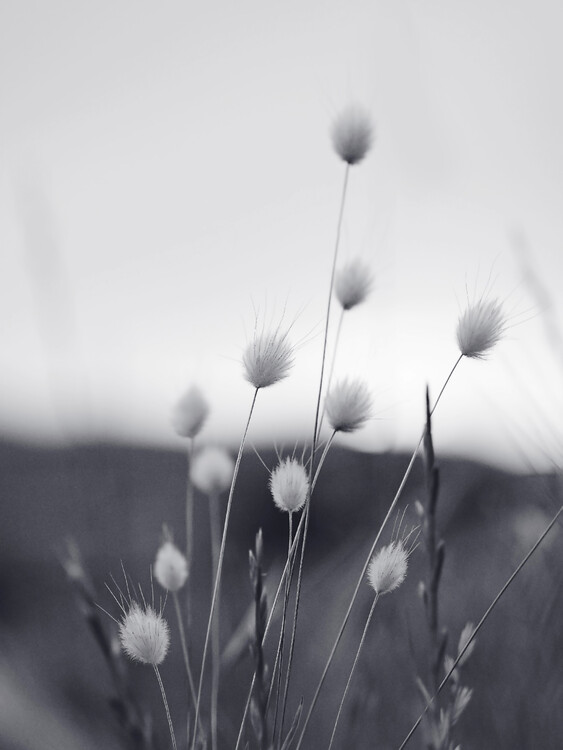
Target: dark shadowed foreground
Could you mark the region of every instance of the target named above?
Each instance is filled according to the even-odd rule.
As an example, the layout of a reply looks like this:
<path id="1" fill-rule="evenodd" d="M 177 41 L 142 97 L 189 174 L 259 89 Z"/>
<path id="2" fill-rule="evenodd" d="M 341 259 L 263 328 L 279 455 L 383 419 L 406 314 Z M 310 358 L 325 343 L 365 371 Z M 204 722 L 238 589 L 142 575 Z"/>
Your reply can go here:
<path id="1" fill-rule="evenodd" d="M 69 537 L 79 545 L 102 607 L 118 618 L 118 609 L 104 585 L 112 576 L 122 582 L 121 560 L 130 576 L 150 592 L 149 566 L 153 563 L 164 521 L 173 530 L 179 547 L 184 545 L 185 456 L 177 453 L 101 445 L 47 451 L 6 444 L 0 446 L 1 533 L 0 562 L 0 747 L 4 750 L 109 750 L 128 747 L 110 703 L 114 696 L 109 673 L 57 558 Z M 463 678 L 475 692 L 458 726 L 462 748 L 559 749 L 563 742 L 563 651 L 560 644 L 563 621 L 563 528 L 553 530 L 484 626 Z M 288 716 L 293 714 L 301 696 L 309 702 L 369 548 L 406 467 L 406 456 L 359 454 L 336 448 L 329 456 L 312 500 L 311 523 Z M 466 621 L 476 622 L 559 504 L 554 478 L 514 476 L 465 461 L 443 460 L 438 521 L 446 547 L 439 615 L 451 633 L 452 653 Z M 423 705 L 415 685 L 415 674 L 427 674 L 428 637 L 417 587 L 427 565 L 422 546 L 413 552 L 405 585 L 378 603 L 342 719 L 336 746 L 385 750 L 398 747 Z M 268 474 L 252 452 L 243 459 L 227 549 L 221 612 L 224 659 L 221 694 L 220 748 L 233 748 L 252 671 L 245 620 L 252 598 L 248 575 L 248 551 L 259 527 L 263 528 L 269 601 L 287 545 L 286 517 L 274 508 L 267 487 Z M 365 584 L 306 737 L 305 748 L 326 748 L 345 681 L 373 597 Z M 197 669 L 211 597 L 208 515 L 204 499 L 196 496 L 196 551 L 190 640 Z M 185 748 L 186 686 L 173 609 L 168 601 L 165 612 L 172 629 L 172 648 L 161 669 L 180 746 Z M 129 663 L 126 668 L 136 700 L 155 726 L 155 747 L 169 747 L 165 715 L 151 668 Z M 421 466 L 417 464 L 404 495 L 408 524 L 415 524 L 414 501 L 424 493 Z M 267 466 L 275 466 L 274 454 L 263 454 Z M 409 746 L 423 748 L 422 733 Z M 272 664 L 271 642 L 266 655 Z M 104 615 L 108 631 L 114 626 Z"/>

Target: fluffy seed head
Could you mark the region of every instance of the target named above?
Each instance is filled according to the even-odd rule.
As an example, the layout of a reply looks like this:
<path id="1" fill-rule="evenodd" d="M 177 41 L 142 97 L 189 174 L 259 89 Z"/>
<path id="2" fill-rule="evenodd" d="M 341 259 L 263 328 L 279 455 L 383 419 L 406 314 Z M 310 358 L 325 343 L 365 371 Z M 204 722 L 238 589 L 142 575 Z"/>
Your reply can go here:
<path id="1" fill-rule="evenodd" d="M 300 510 L 306 501 L 309 483 L 307 473 L 304 467 L 300 462 L 293 458 L 286 457 L 273 471 L 270 478 L 270 488 L 274 502 L 281 511 L 294 512 Z"/>
<path id="2" fill-rule="evenodd" d="M 234 463 L 228 452 L 222 448 L 210 446 L 202 449 L 195 457 L 191 469 L 191 478 L 194 486 L 202 492 L 208 495 L 218 494 L 227 490 L 230 486 L 232 480 L 234 469 Z"/>
<path id="3" fill-rule="evenodd" d="M 202 392 L 198 387 L 194 385 L 187 391 L 177 404 L 173 414 L 173 426 L 178 435 L 189 438 L 193 438 L 200 432 L 209 413 L 209 405 Z"/>
<path id="4" fill-rule="evenodd" d="M 255 333 L 253 339 L 248 345 L 243 356 L 243 363 L 246 380 L 256 388 L 263 388 L 271 385 L 287 377 L 293 363 L 293 349 L 288 340 L 286 333 L 275 332 Z"/>
<path id="5" fill-rule="evenodd" d="M 166 620 L 149 605 L 141 607 L 137 602 L 133 602 L 119 625 L 119 635 L 122 647 L 126 654 L 133 660 L 154 666 L 160 664 L 166 656 L 170 642 L 169 628 Z"/>
<path id="6" fill-rule="evenodd" d="M 168 591 L 175 592 L 182 588 L 186 581 L 188 575 L 187 560 L 178 548 L 171 541 L 167 541 L 162 544 L 157 553 L 154 568 L 154 575 L 159 584 Z"/>
<path id="7" fill-rule="evenodd" d="M 344 310 L 349 310 L 365 300 L 371 289 L 373 281 L 370 270 L 367 265 L 357 258 L 344 265 L 336 274 L 334 288 L 336 297 Z"/>
<path id="8" fill-rule="evenodd" d="M 496 300 L 481 300 L 466 309 L 459 318 L 456 333 L 458 346 L 462 355 L 470 358 L 483 359 L 487 353 L 497 343 L 504 333 L 505 329 L 505 320 L 501 306 Z"/>
<path id="9" fill-rule="evenodd" d="M 365 157 L 371 146 L 373 138 L 373 128 L 370 116 L 363 108 L 352 104 L 342 111 L 334 121 L 331 134 L 333 146 L 338 156 L 349 165 L 357 164 Z"/>
<path id="10" fill-rule="evenodd" d="M 385 546 L 375 553 L 370 562 L 367 573 L 369 582 L 372 587 L 379 596 L 392 591 L 398 588 L 405 579 L 407 571 L 408 559 L 408 553 L 401 541 L 393 541 L 389 545 Z"/>
<path id="11" fill-rule="evenodd" d="M 333 430 L 350 433 L 360 428 L 369 419 L 371 412 L 371 400 L 369 392 L 365 384 L 358 380 L 343 380 L 335 385 L 326 396 L 325 409 L 328 420 Z"/>

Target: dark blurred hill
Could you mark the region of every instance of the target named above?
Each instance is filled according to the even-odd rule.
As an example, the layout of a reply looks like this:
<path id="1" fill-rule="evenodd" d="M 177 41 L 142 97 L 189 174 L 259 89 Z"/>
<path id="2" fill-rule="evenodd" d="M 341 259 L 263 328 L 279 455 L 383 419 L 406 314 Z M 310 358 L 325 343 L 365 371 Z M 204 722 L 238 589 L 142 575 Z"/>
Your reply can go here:
<path id="1" fill-rule="evenodd" d="M 106 700 L 112 689 L 101 658 L 77 608 L 58 558 L 68 537 L 76 540 L 97 588 L 100 605 L 114 613 L 115 607 L 103 583 L 121 575 L 121 560 L 132 578 L 149 589 L 149 568 L 157 551 L 163 521 L 173 530 L 179 546 L 184 545 L 184 505 L 187 462 L 185 454 L 127 446 L 85 445 L 64 449 L 28 447 L 4 442 L 0 446 L 0 633 L 2 645 L 0 696 L 9 697 L 0 717 L 0 746 L 6 749 L 122 747 Z M 466 681 L 475 688 L 475 696 L 462 722 L 463 747 L 500 748 L 561 748 L 563 723 L 556 710 L 563 696 L 563 657 L 560 646 L 563 608 L 559 598 L 563 579 L 561 528 L 556 528 L 516 582 L 482 632 Z M 441 490 L 437 520 L 447 546 L 440 612 L 456 643 L 464 623 L 478 618 L 553 513 L 558 499 L 554 477 L 513 475 L 465 460 L 441 460 Z M 330 452 L 313 497 L 292 701 L 311 695 L 371 543 L 407 466 L 408 456 L 359 454 L 337 447 Z M 355 748 L 389 748 L 399 743 L 421 707 L 414 686 L 414 673 L 424 670 L 426 641 L 417 583 L 425 573 L 426 560 L 420 547 L 412 556 L 406 585 L 381 601 L 357 677 L 357 692 L 348 705 L 349 733 Z M 267 567 L 275 579 L 287 545 L 286 517 L 274 508 L 267 486 L 268 473 L 252 451 L 242 461 L 226 555 L 222 625 L 224 647 L 252 601 L 247 572 L 248 550 L 259 527 L 263 528 Z M 311 747 L 324 747 L 346 675 L 371 599 L 366 585 L 333 669 L 334 689 L 329 689 L 318 711 Z M 192 644 L 198 654 L 209 608 L 210 577 L 207 506 L 203 497 L 196 497 L 196 551 L 193 574 Z M 235 727 L 252 670 L 245 649 L 225 670 L 222 699 L 226 714 L 224 733 Z M 131 665 L 140 700 L 151 707 L 161 737 L 165 739 L 163 715 L 150 670 Z M 181 716 L 185 698 L 177 677 L 181 656 L 176 642 L 161 671 L 169 686 L 172 715 Z M 403 497 L 409 525 L 417 522 L 412 503 L 424 494 L 421 465 L 416 465 Z M 277 464 L 273 451 L 260 452 L 268 468 Z M 411 746 L 422 747 L 420 736 Z"/>

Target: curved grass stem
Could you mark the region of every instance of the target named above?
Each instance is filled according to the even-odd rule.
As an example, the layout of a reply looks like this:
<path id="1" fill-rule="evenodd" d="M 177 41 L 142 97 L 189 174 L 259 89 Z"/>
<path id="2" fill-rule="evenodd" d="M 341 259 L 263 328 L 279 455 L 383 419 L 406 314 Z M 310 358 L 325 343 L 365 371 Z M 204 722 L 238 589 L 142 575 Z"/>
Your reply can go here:
<path id="1" fill-rule="evenodd" d="M 212 673 L 211 700 L 211 742 L 212 750 L 217 750 L 218 746 L 218 701 L 220 670 L 220 589 L 219 587 L 212 626 L 211 645 Z M 221 531 L 221 525 L 218 493 L 209 496 L 209 512 L 212 558 L 212 577 L 216 578 L 219 562 Z"/>

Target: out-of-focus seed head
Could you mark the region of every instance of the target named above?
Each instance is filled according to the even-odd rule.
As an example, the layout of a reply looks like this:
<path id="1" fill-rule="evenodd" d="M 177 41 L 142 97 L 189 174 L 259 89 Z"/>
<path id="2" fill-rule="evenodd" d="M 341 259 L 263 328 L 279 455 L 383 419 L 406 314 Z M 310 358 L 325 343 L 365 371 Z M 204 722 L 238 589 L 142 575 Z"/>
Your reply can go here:
<path id="1" fill-rule="evenodd" d="M 243 356 L 243 363 L 246 380 L 252 384 L 256 389 L 267 387 L 287 377 L 293 364 L 293 348 L 288 340 L 287 333 L 273 332 L 255 332 L 253 339 L 248 345 Z"/>
<path id="2" fill-rule="evenodd" d="M 300 510 L 306 502 L 309 484 L 307 472 L 304 467 L 300 462 L 293 458 L 286 457 L 273 471 L 270 478 L 270 488 L 274 502 L 279 509 L 290 513 Z"/>
<path id="3" fill-rule="evenodd" d="M 495 300 L 481 300 L 476 303 L 468 306 L 459 318 L 456 331 L 457 341 L 461 354 L 470 358 L 483 359 L 486 355 L 495 345 L 503 335 L 505 330 L 505 320 L 501 305 Z"/>
<path id="4" fill-rule="evenodd" d="M 350 105 L 341 112 L 334 121 L 331 134 L 333 146 L 338 156 L 349 165 L 357 164 L 366 156 L 372 144 L 373 138 L 373 127 L 371 119 L 365 109 L 357 105 Z"/>
<path id="5" fill-rule="evenodd" d="M 170 541 L 165 541 L 158 550 L 155 561 L 154 568 L 154 575 L 159 584 L 168 591 L 175 592 L 182 588 L 186 581 L 188 575 L 187 560 L 180 550 Z"/>
<path id="6" fill-rule="evenodd" d="M 200 432 L 209 413 L 209 405 L 201 390 L 195 384 L 187 391 L 177 404 L 174 411 L 172 421 L 176 433 L 182 437 L 193 438 Z"/>
<path id="7" fill-rule="evenodd" d="M 401 541 L 397 540 L 382 548 L 373 556 L 370 562 L 367 573 L 369 583 L 378 595 L 382 595 L 391 592 L 399 587 L 405 579 L 407 573 L 408 561 L 408 553 Z"/>
<path id="8" fill-rule="evenodd" d="M 373 279 L 369 267 L 359 259 L 355 259 L 344 265 L 336 274 L 334 286 L 335 294 L 340 304 L 344 310 L 348 310 L 356 306 L 364 301 L 368 295 L 373 285 Z"/>
<path id="9" fill-rule="evenodd" d="M 466 645 L 469 641 L 474 631 L 474 626 L 472 622 L 468 622 L 464 627 L 460 635 L 458 646 L 458 655 L 462 652 Z M 474 650 L 476 641 L 474 639 L 469 645 L 458 663 L 461 666 L 467 662 Z"/>
<path id="10" fill-rule="evenodd" d="M 214 495 L 222 493 L 229 488 L 232 480 L 234 469 L 234 461 L 225 449 L 212 446 L 204 448 L 195 455 L 191 469 L 191 479 L 195 487 L 207 495 Z"/>
<path id="11" fill-rule="evenodd" d="M 333 430 L 349 433 L 359 429 L 371 416 L 371 397 L 365 384 L 358 380 L 343 380 L 332 387 L 326 398 L 325 409 L 328 421 Z"/>
<path id="12" fill-rule="evenodd" d="M 169 627 L 165 619 L 150 606 L 142 606 L 134 600 L 119 624 L 119 635 L 122 648 L 131 659 L 146 664 L 156 666 L 163 661 L 167 653 L 170 643 Z"/>

